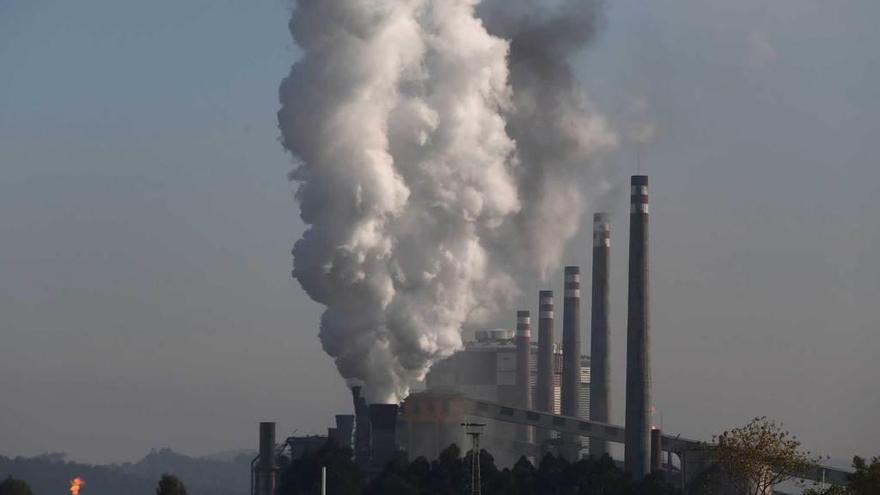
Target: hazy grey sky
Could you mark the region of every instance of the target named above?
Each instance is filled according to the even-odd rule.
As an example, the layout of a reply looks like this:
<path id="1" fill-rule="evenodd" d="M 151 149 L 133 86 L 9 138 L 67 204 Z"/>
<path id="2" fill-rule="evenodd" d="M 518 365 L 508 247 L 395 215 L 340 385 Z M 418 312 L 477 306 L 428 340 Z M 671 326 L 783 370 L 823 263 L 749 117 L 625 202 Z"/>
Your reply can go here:
<path id="1" fill-rule="evenodd" d="M 289 13 L 285 0 L 118 1 L 0 0 L 0 398 L 0 455 L 66 451 L 75 459 L 97 462 L 135 459 L 152 447 L 168 446 L 193 454 L 254 445 L 257 420 L 278 419 L 282 431 L 321 432 L 351 404 L 348 393 L 316 338 L 319 311 L 290 277 L 290 247 L 302 229 L 285 175 L 291 167 L 276 138 L 277 86 L 297 56 L 286 30 Z M 652 234 L 654 398 L 665 430 L 700 439 L 761 414 L 783 421 L 814 451 L 840 458 L 880 453 L 880 324 L 880 174 L 876 150 L 880 128 L 880 4 L 876 0 L 653 0 L 649 2 L 610 1 L 605 29 L 578 65 L 595 102 L 624 134 L 651 123 L 655 142 L 642 148 L 643 169 L 652 176 Z M 613 226 L 612 417 L 622 420 L 625 315 L 626 215 L 617 215 Z M 634 170 L 634 148 L 625 145 L 616 159 L 621 182 Z M 582 237 L 565 261 L 589 266 L 589 243 Z"/>

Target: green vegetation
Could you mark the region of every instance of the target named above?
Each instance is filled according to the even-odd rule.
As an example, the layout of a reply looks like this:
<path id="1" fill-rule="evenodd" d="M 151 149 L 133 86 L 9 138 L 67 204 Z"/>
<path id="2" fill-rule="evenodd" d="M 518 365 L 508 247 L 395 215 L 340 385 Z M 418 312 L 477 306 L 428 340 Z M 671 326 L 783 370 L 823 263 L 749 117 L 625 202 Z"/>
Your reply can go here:
<path id="1" fill-rule="evenodd" d="M 14 479 L 10 476 L 4 481 L 0 483 L 0 495 L 34 495 L 27 483 L 23 481 Z"/>

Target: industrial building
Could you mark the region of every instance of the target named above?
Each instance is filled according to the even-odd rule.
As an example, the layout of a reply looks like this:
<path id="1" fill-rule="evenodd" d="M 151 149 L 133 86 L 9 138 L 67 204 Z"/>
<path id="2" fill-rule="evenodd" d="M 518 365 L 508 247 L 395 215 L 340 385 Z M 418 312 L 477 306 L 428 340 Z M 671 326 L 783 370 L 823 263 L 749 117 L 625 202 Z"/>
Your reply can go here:
<path id="1" fill-rule="evenodd" d="M 454 441 L 461 445 L 464 439 L 458 410 L 454 405 L 457 396 L 521 407 L 522 390 L 517 384 L 518 367 L 517 348 L 514 331 L 499 329 L 475 332 L 475 340 L 465 343 L 464 349 L 435 364 L 426 377 L 426 390 L 412 395 L 404 403 L 403 419 L 406 424 L 401 433 L 415 432 L 404 444 L 411 458 L 420 455 L 431 457 Z M 532 432 L 532 436 L 526 439 L 511 425 L 489 422 L 484 433 L 484 443 L 502 463 L 509 456 L 515 461 L 524 452 L 522 443 L 527 440 L 533 443 L 556 438 L 543 432 Z M 551 345 L 552 357 L 552 402 L 549 412 L 559 414 L 561 410 L 561 390 L 563 354 L 557 343 Z M 580 380 L 579 409 L 583 415 L 590 410 L 590 357 L 581 355 L 580 360 Z M 539 343 L 532 341 L 529 345 L 529 396 L 537 396 Z M 444 428 L 451 428 L 455 431 L 446 432 Z M 582 443 L 586 446 L 586 438 Z"/>
<path id="2" fill-rule="evenodd" d="M 649 212 L 648 176 L 638 175 L 631 178 L 627 320 L 625 427 L 610 424 L 609 293 L 610 224 L 607 213 L 594 215 L 590 326 L 590 357 L 581 354 L 581 267 L 565 266 L 563 284 L 562 346 L 554 340 L 554 291 L 543 290 L 538 293 L 538 340 L 532 340 L 530 310 L 517 310 L 515 330 L 481 330 L 458 352 L 434 365 L 426 377 L 425 389 L 410 394 L 401 404 L 367 404 L 359 387 L 352 387 L 354 415 L 337 415 L 335 428 L 329 428 L 327 437 L 352 448 L 355 459 L 368 475 L 377 473 L 396 456 L 436 458 L 451 443 L 466 447 L 464 425 L 475 418 L 485 422 L 483 444 L 500 464 L 512 464 L 522 455 L 536 457 L 550 450 L 574 460 L 587 453 L 596 457 L 608 452 L 608 442 L 625 444 L 624 468 L 638 480 L 652 472 L 665 471 L 683 487 L 710 463 L 700 442 L 665 434 L 652 427 L 648 241 Z M 274 423 L 260 425 L 260 455 L 254 459 L 252 489 L 256 495 L 271 495 L 275 485 L 276 455 L 287 447 L 293 454 L 313 444 L 313 437 L 286 442 L 274 449 Z M 846 482 L 846 471 L 820 466 L 804 478 L 841 484 Z"/>

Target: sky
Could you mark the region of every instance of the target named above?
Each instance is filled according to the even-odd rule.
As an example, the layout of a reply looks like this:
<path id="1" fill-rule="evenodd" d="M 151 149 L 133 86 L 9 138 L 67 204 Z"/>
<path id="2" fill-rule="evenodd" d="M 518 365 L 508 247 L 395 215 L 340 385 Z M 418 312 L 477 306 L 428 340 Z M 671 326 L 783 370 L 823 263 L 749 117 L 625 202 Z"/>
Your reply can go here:
<path id="1" fill-rule="evenodd" d="M 66 452 L 72 459 L 95 463 L 136 460 L 151 448 L 168 447 L 193 455 L 256 446 L 258 420 L 278 420 L 280 432 L 320 433 L 351 406 L 348 392 L 317 340 L 319 308 L 290 276 L 291 246 L 304 229 L 286 177 L 292 166 L 279 144 L 277 87 L 299 55 L 286 30 L 291 8 L 285 0 L 120 1 L 0 0 L 0 398 L 0 456 Z M 880 172 L 875 141 L 880 134 L 880 4 L 874 0 L 654 0 L 650 2 L 610 1 L 599 38 L 576 59 L 578 72 L 593 101 L 624 137 L 649 127 L 653 138 L 638 151 L 630 138 L 611 159 L 620 185 L 639 168 L 651 176 L 652 360 L 657 420 L 667 432 L 703 439 L 762 415 L 781 421 L 813 451 L 839 459 L 880 454 L 880 363 L 880 262 Z M 625 348 L 627 196 L 620 196 L 612 231 L 612 418 L 622 423 Z M 564 262 L 590 266 L 590 241 L 583 235 L 570 246 Z M 537 282 L 523 291 L 530 296 L 545 286 Z M 561 275 L 554 274 L 549 288 L 561 289 Z"/>

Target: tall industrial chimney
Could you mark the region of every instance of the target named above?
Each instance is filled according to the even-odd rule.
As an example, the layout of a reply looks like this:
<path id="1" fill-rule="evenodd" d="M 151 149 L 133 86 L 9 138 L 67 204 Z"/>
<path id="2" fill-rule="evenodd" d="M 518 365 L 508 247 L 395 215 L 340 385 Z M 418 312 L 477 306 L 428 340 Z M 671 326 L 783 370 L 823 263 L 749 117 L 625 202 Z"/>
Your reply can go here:
<path id="1" fill-rule="evenodd" d="M 360 466 L 366 466 L 370 459 L 371 430 L 369 409 L 364 398 L 361 395 L 361 386 L 355 386 L 351 388 L 355 412 L 355 446 L 354 451 L 356 463 Z"/>
<path id="2" fill-rule="evenodd" d="M 580 417 L 580 409 L 581 338 L 580 331 L 580 266 L 568 266 L 564 268 L 565 284 L 563 314 L 563 365 L 561 385 L 561 411 L 562 415 Z M 568 453 L 569 460 L 576 461 L 579 451 L 579 438 L 575 436 L 565 436 L 564 441 L 564 451 Z"/>
<path id="3" fill-rule="evenodd" d="M 609 361 L 609 267 L 610 245 L 610 222 L 608 213 L 596 213 L 594 217 L 593 238 L 591 328 L 591 349 L 590 411 L 589 418 L 593 421 L 608 423 L 610 414 L 609 393 L 610 372 Z M 590 439 L 590 455 L 597 459 L 608 452 L 607 442 L 596 439 Z"/>
<path id="4" fill-rule="evenodd" d="M 651 384 L 649 342 L 649 301 L 648 236 L 649 205 L 648 196 L 648 176 L 636 175 L 631 179 L 631 206 L 630 225 L 627 340 L 625 446 L 625 468 L 637 480 L 644 478 L 649 473 L 650 465 L 649 461 L 651 418 L 651 401 L 650 394 Z"/>
<path id="5" fill-rule="evenodd" d="M 549 290 L 541 290 L 539 294 L 538 347 L 537 366 L 537 376 L 536 391 L 534 399 L 535 408 L 540 411 L 549 412 L 554 412 L 554 365 L 553 361 L 554 327 L 554 315 L 553 292 Z M 536 432 L 536 441 L 539 445 L 548 438 L 547 430 L 539 429 Z"/>
<path id="6" fill-rule="evenodd" d="M 516 351 L 516 374 L 517 402 L 516 406 L 525 409 L 532 409 L 532 399 L 530 378 L 531 364 L 531 337 L 530 312 L 521 310 L 517 312 L 515 341 Z M 520 440 L 527 442 L 531 440 L 528 427 L 524 427 L 519 429 Z"/>
<path id="7" fill-rule="evenodd" d="M 261 422 L 259 430 L 260 434 L 259 439 L 259 455 L 257 463 L 254 469 L 254 491 L 255 495 L 274 495 L 276 482 L 275 445 L 275 422 Z"/>
<path id="8" fill-rule="evenodd" d="M 397 453 L 396 430 L 398 412 L 399 406 L 396 404 L 371 404 L 369 407 L 369 413 L 371 428 L 371 464 L 373 468 L 381 470 L 387 463 L 393 460 Z"/>

